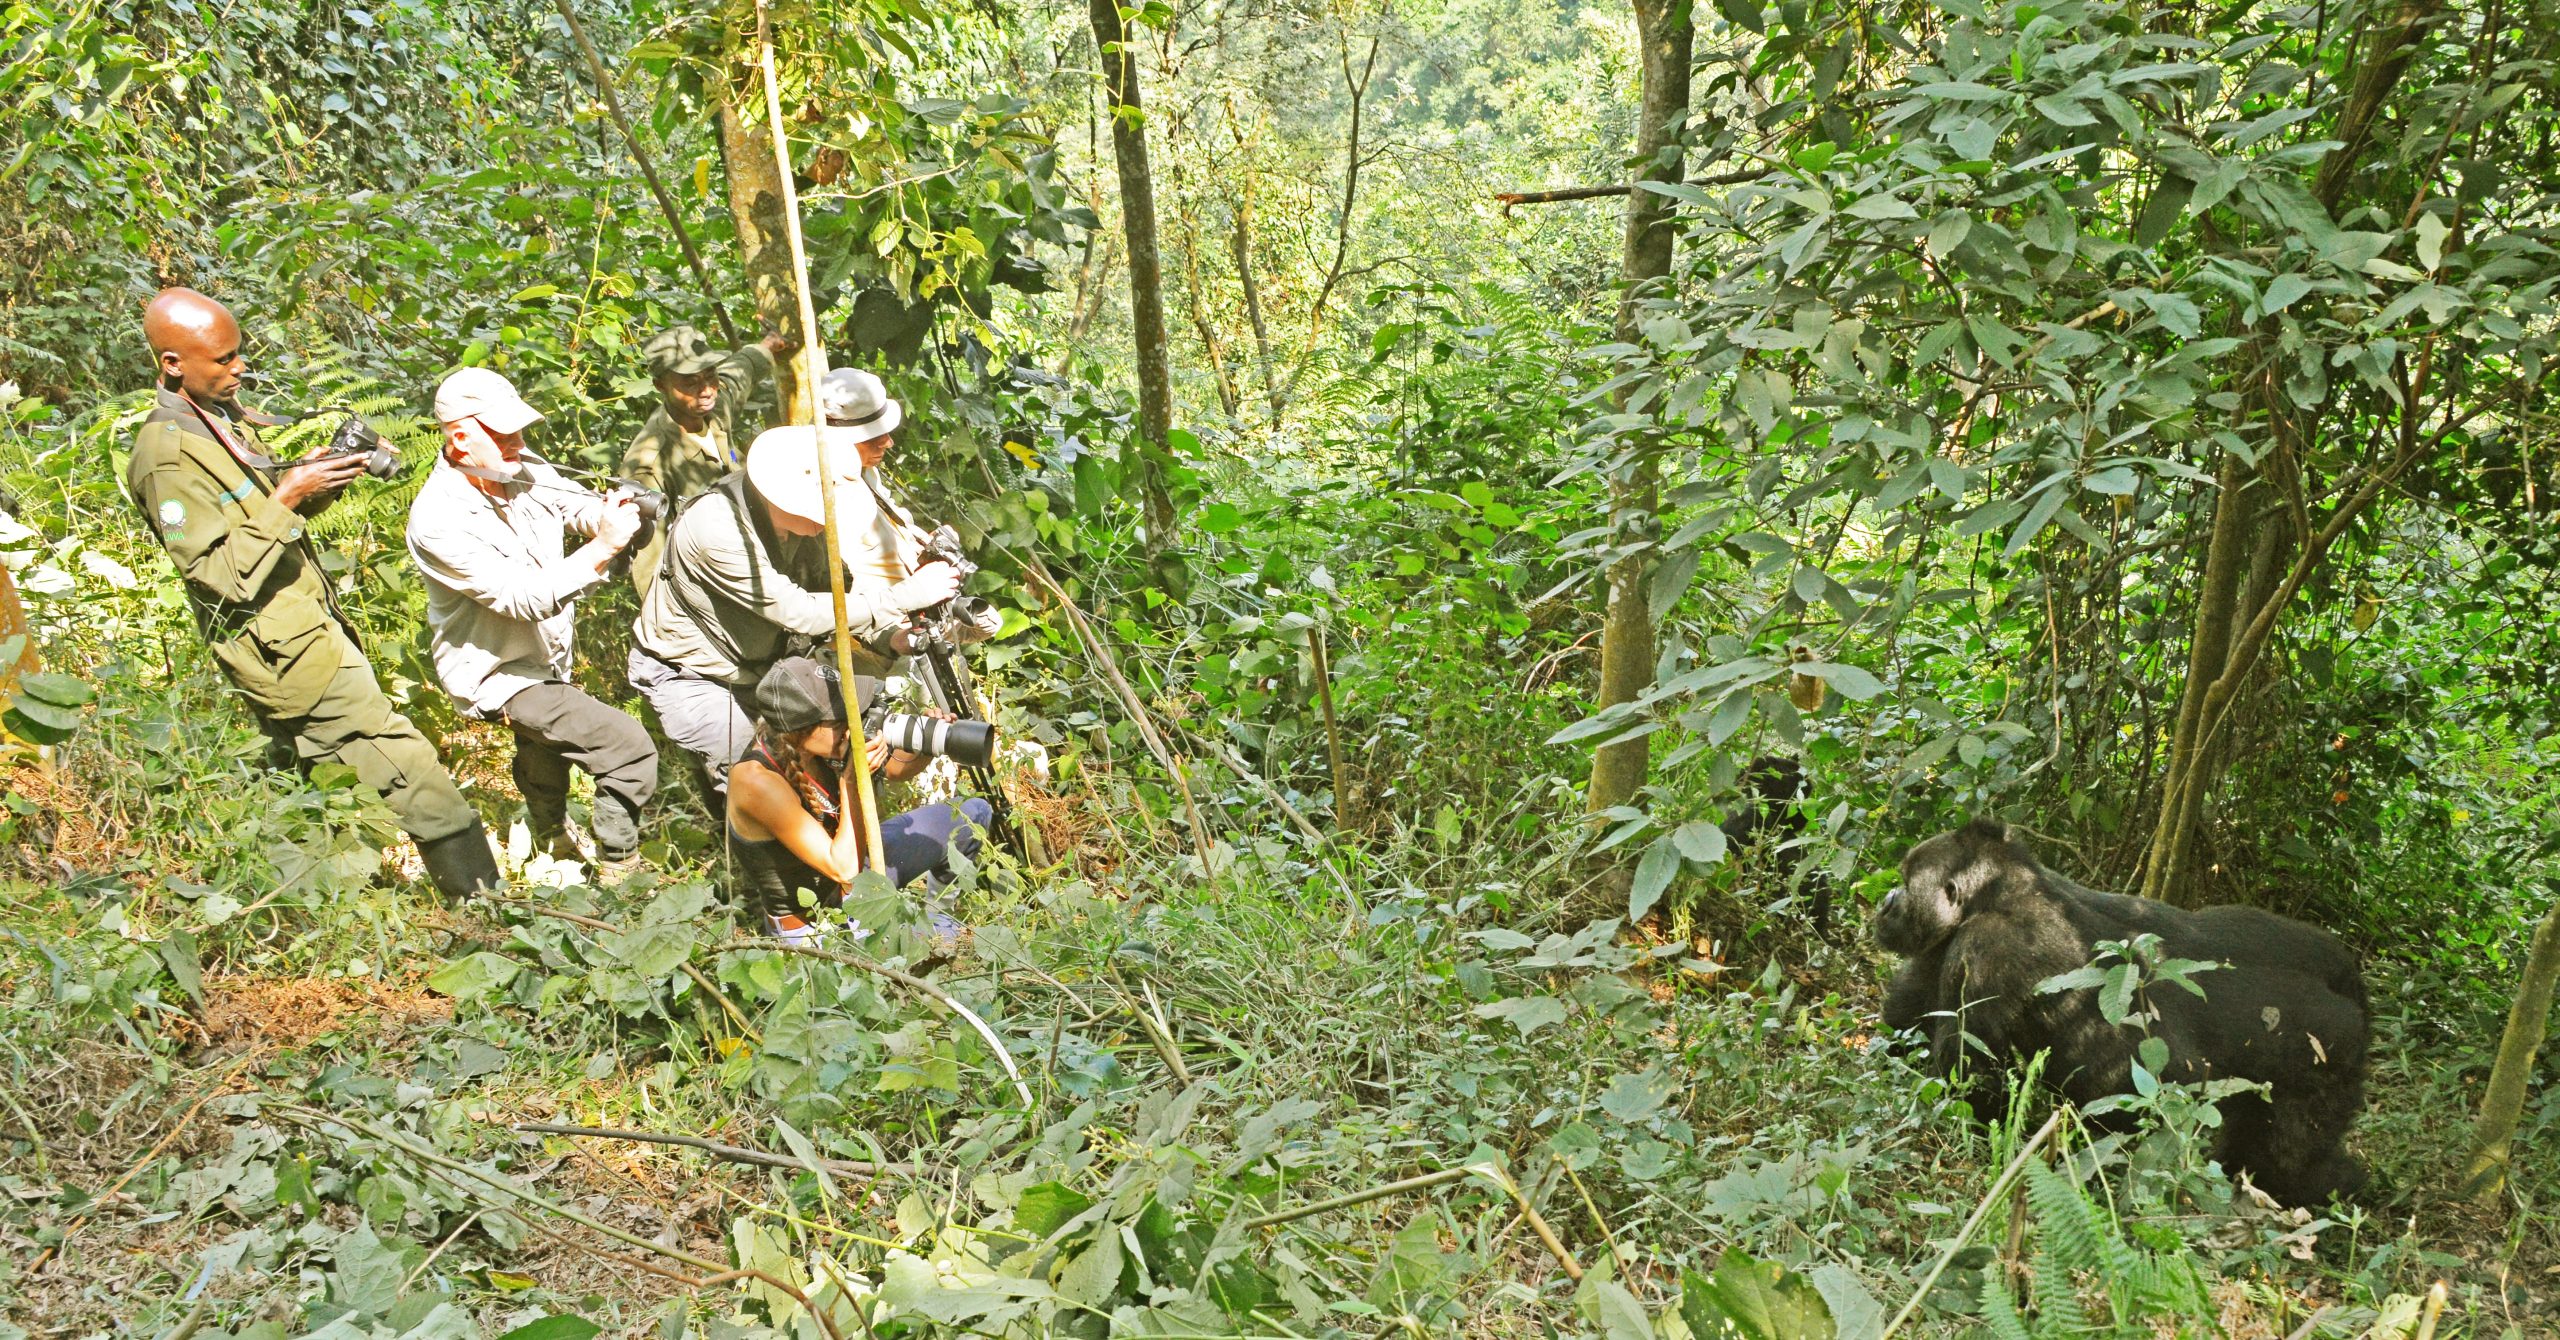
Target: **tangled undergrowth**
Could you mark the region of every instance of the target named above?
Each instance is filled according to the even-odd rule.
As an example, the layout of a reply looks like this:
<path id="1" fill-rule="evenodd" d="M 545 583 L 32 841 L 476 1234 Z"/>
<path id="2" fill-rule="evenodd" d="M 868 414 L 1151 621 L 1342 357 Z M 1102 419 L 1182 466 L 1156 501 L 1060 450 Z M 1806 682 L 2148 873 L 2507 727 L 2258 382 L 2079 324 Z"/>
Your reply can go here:
<path id="1" fill-rule="evenodd" d="M 1093 768 L 1068 850 L 1111 856 L 1028 871 L 997 855 L 963 880 L 973 953 L 911 982 L 924 942 L 885 890 L 856 890 L 867 938 L 799 956 L 739 935 L 682 820 L 654 842 L 673 872 L 602 894 L 546 860 L 519 871 L 519 896 L 442 909 L 382 868 L 379 809 L 324 776 L 308 786 L 251 769 L 217 717 L 171 736 L 175 789 L 103 765 L 153 724 L 131 685 L 110 675 L 95 740 L 62 749 L 11 807 L 5 950 L 6 1233 L 12 1326 L 35 1336 L 195 1333 L 574 1340 L 589 1334 L 1055 1334 L 1874 1335 L 1917 1292 L 1909 1334 L 2404 1335 L 2430 1282 L 2451 1283 L 2446 1335 L 2539 1334 L 2554 1318 L 2541 1272 L 2560 1256 L 2538 1215 L 2501 1228 L 2438 1191 L 2478 1061 L 2446 1046 L 2488 1030 L 2447 1010 L 2495 1004 L 2386 966 L 2373 1109 L 2360 1140 L 2379 1182 L 2366 1208 L 2318 1219 L 2236 1197 L 2199 1154 L 2195 1109 L 2166 1106 L 2148 1136 L 1978 1128 L 1876 1028 L 1870 961 L 1844 945 L 1813 963 L 1715 963 L 1700 939 L 1490 915 L 1525 892 L 1483 864 L 1455 883 L 1435 849 L 1313 847 L 1292 830 L 1224 833 L 1209 867 L 1142 823 L 1123 779 Z M 225 863 L 242 815 L 267 821 L 259 899 Z M 169 692 L 211 698 L 201 675 Z"/>

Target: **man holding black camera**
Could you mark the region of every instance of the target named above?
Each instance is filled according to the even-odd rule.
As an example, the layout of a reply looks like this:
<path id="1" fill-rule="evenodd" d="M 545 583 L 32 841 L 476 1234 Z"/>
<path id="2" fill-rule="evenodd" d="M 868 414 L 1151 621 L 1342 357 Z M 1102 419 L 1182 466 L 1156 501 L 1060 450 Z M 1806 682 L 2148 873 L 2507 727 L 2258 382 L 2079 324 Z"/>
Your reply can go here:
<path id="1" fill-rule="evenodd" d="M 775 360 L 797 351 L 797 343 L 778 333 L 723 354 L 697 327 L 679 323 L 649 338 L 642 351 L 661 403 L 625 448 L 620 474 L 674 504 L 709 489 L 738 470 L 744 462 L 741 416 L 759 388 L 773 380 Z M 646 597 L 662 561 L 663 535 L 652 535 L 643 542 L 630 565 L 636 592 Z"/>
<path id="2" fill-rule="evenodd" d="M 964 578 L 971 567 L 956 554 L 957 537 L 929 535 L 893 497 L 880 468 L 895 446 L 894 434 L 902 420 L 902 408 L 875 374 L 861 369 L 836 368 L 821 381 L 818 397 L 820 412 L 830 427 L 853 439 L 859 460 L 858 483 L 840 492 L 838 523 L 843 532 L 849 601 L 858 593 L 870 604 L 882 604 L 891 588 L 930 566 L 949 565 Z M 1001 614 L 982 602 L 966 601 L 951 624 L 953 643 L 963 645 L 986 640 L 1001 628 Z"/>
<path id="3" fill-rule="evenodd" d="M 422 734 L 388 701 L 342 613 L 303 525 L 367 467 L 371 452 L 327 454 L 286 466 L 265 455 L 256 429 L 276 422 L 251 413 L 236 401 L 245 367 L 239 323 L 223 305 L 190 289 L 164 289 L 145 310 L 144 331 L 158 364 L 159 400 L 137 434 L 126 477 L 128 493 L 175 564 L 213 657 L 249 703 L 279 766 L 342 762 L 382 795 L 420 850 L 434 885 L 448 898 L 498 884 L 498 872 L 480 821 Z"/>
<path id="4" fill-rule="evenodd" d="M 601 581 L 641 528 L 641 515 L 628 489 L 601 495 L 524 452 L 524 431 L 542 418 L 500 373 L 468 367 L 446 377 L 435 397 L 435 414 L 445 433 L 445 449 L 411 507 L 407 545 L 427 580 L 430 639 L 437 676 L 467 716 L 507 724 L 518 743 L 512 768 L 536 847 L 557 859 L 583 859 L 566 827 L 571 764 L 596 779 L 592 824 L 600 882 L 617 885 L 638 866 L 639 816 L 657 787 L 657 747 L 637 720 L 572 685 L 575 601 Z M 584 545 L 563 553 L 571 533 L 589 537 Z"/>
<path id="5" fill-rule="evenodd" d="M 686 502 L 667 526 L 663 566 L 642 604 L 627 673 L 656 711 L 664 733 L 697 760 L 707 797 L 725 796 L 725 773 L 753 741 L 753 689 L 768 666 L 800 645 L 831 638 L 835 624 L 823 538 L 826 491 L 834 494 L 849 577 L 868 561 L 856 526 L 845 525 L 867 490 L 860 475 L 864 443 L 855 430 L 795 426 L 769 430 L 755 440 L 743 470 Z M 911 615 L 951 600 L 961 576 L 949 563 L 930 561 L 889 582 L 883 574 L 847 582 L 847 624 L 859 645 L 858 670 L 876 675 L 914 647 L 905 628 Z M 830 481 L 822 487 L 816 459 L 820 433 L 827 434 Z M 887 427 L 897 422 L 891 401 Z"/>

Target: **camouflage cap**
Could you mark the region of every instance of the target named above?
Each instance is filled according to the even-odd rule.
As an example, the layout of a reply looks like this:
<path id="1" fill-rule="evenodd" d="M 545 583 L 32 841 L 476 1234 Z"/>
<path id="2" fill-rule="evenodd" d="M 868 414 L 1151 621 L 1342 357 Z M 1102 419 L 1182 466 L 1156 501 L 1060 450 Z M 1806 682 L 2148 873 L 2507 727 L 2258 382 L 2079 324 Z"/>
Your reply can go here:
<path id="1" fill-rule="evenodd" d="M 654 378 L 703 372 L 718 366 L 725 357 L 698 328 L 690 324 L 676 324 L 654 335 L 642 346 L 649 374 Z"/>

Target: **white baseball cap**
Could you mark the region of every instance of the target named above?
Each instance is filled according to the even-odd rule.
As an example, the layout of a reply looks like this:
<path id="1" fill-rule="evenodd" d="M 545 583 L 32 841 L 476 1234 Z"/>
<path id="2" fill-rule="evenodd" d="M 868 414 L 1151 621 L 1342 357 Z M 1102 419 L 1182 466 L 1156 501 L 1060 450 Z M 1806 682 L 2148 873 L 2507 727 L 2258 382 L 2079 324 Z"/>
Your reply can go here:
<path id="1" fill-rule="evenodd" d="M 526 403 L 504 375 L 485 367 L 466 367 L 451 374 L 439 385 L 434 404 L 434 415 L 440 423 L 449 425 L 467 418 L 476 418 L 495 433 L 516 433 L 545 417 Z"/>
<path id="2" fill-rule="evenodd" d="M 817 397 L 822 417 L 857 436 L 857 440 L 869 441 L 893 432 L 903 420 L 901 403 L 888 396 L 881 378 L 869 371 L 853 368 L 834 368 L 821 381 Z"/>

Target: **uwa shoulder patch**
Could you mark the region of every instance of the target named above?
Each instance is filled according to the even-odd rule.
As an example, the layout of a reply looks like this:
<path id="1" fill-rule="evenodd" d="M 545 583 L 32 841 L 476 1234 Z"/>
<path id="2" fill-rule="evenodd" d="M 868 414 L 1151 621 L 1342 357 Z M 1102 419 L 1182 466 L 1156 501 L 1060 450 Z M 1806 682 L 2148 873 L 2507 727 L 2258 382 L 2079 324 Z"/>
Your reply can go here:
<path id="1" fill-rule="evenodd" d="M 182 501 L 178 499 L 173 498 L 162 501 L 158 513 L 158 520 L 166 530 L 177 530 L 182 528 L 186 521 L 186 510 Z"/>

